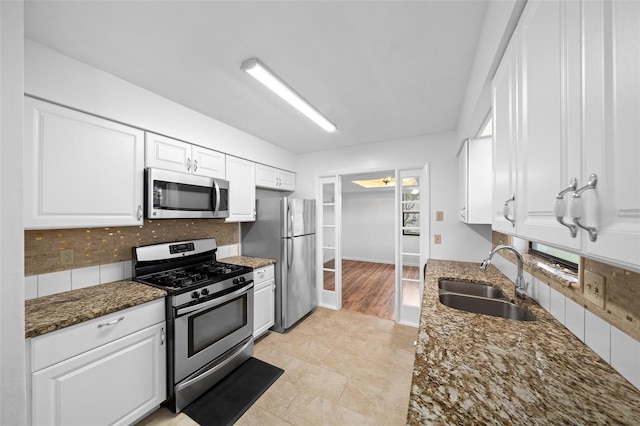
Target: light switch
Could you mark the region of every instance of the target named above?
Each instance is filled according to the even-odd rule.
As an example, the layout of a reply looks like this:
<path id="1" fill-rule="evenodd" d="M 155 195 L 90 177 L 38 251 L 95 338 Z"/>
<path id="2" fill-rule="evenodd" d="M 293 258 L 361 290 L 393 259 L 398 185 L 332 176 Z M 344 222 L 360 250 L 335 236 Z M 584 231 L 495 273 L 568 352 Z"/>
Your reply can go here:
<path id="1" fill-rule="evenodd" d="M 443 211 L 436 211 L 436 221 L 443 221 Z"/>
<path id="2" fill-rule="evenodd" d="M 434 244 L 441 244 L 441 234 L 434 234 Z"/>

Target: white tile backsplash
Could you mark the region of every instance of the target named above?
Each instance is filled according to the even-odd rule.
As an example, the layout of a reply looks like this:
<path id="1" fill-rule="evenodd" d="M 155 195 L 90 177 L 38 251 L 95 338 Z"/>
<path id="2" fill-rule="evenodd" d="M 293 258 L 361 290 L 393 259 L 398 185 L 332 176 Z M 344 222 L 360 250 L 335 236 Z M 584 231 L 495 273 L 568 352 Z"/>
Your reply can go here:
<path id="1" fill-rule="evenodd" d="M 566 324 L 565 315 L 565 296 L 561 293 L 554 289 L 549 286 L 549 311 L 558 321 L 564 325 Z"/>
<path id="2" fill-rule="evenodd" d="M 538 299 L 537 299 L 539 303 L 545 310 L 550 311 L 550 286 L 543 282 L 539 280 L 538 289 Z"/>
<path id="3" fill-rule="evenodd" d="M 624 333 L 615 327 L 611 325 L 611 365 L 637 388 L 640 389 L 640 343 L 633 338 Z"/>
<path id="4" fill-rule="evenodd" d="M 585 311 L 585 343 L 609 364 L 611 361 L 611 325 L 599 317 L 588 311 Z"/>
<path id="5" fill-rule="evenodd" d="M 38 275 L 38 297 L 41 297 L 66 291 L 70 291 L 72 289 L 71 282 L 71 271 L 69 270 Z"/>
<path id="6" fill-rule="evenodd" d="M 239 254 L 239 249 L 238 244 L 235 244 L 227 246 L 229 250 L 229 256 L 238 256 Z"/>
<path id="7" fill-rule="evenodd" d="M 124 273 L 124 279 L 131 279 L 133 276 L 133 265 L 132 261 L 125 261 L 121 263 L 123 263 Z"/>
<path id="8" fill-rule="evenodd" d="M 218 247 L 217 248 L 216 259 L 223 259 L 230 256 L 229 253 L 229 246 L 220 246 Z"/>
<path id="9" fill-rule="evenodd" d="M 568 298 L 565 298 L 565 326 L 577 337 L 584 342 L 585 338 L 585 308 L 572 300 Z"/>
<path id="10" fill-rule="evenodd" d="M 38 297 L 38 275 L 29 276 L 25 277 L 25 300 L 34 299 Z"/>
<path id="11" fill-rule="evenodd" d="M 71 270 L 71 279 L 72 289 L 78 289 L 93 286 L 100 283 L 100 270 L 99 266 L 93 266 L 89 267 L 81 268 Z"/>
<path id="12" fill-rule="evenodd" d="M 122 280 L 124 279 L 124 266 L 122 261 L 117 263 L 107 264 L 99 266 L 100 270 L 100 283 L 107 283 Z"/>

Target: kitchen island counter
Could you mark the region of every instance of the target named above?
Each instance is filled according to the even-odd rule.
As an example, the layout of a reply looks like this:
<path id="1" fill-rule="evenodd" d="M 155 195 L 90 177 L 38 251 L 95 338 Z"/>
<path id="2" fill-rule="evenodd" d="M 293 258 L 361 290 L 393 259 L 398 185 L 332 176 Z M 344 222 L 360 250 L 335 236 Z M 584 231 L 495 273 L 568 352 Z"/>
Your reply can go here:
<path id="1" fill-rule="evenodd" d="M 25 337 L 29 338 L 39 336 L 59 329 L 77 324 L 167 296 L 166 291 L 143 284 L 128 280 L 123 280 L 55 294 L 25 301 Z"/>
<path id="2" fill-rule="evenodd" d="M 445 278 L 482 282 L 502 288 L 505 294 L 513 298 L 514 285 L 493 266 L 483 272 L 477 263 L 436 260 L 430 259 L 426 265 L 424 291 L 407 423 L 411 425 L 440 424 L 636 424 L 640 416 L 640 392 L 532 299 L 516 302 L 527 307 L 537 317 L 535 322 L 522 322 L 460 311 L 441 304 L 439 300 L 438 279 Z"/>

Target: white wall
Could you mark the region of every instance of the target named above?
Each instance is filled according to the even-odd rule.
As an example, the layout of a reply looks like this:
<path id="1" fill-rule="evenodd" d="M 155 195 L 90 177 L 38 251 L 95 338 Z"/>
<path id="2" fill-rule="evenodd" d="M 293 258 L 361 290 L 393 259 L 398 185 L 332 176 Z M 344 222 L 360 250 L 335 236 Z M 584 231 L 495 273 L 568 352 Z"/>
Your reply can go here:
<path id="1" fill-rule="evenodd" d="M 487 225 L 471 227 L 457 220 L 457 142 L 454 132 L 446 133 L 371 144 L 299 155 L 297 167 L 297 187 L 295 197 L 315 197 L 316 178 L 326 176 L 348 174 L 379 170 L 400 169 L 421 169 L 426 163 L 430 163 L 431 190 L 429 195 L 431 211 L 430 218 L 431 236 L 423 236 L 419 238 L 429 238 L 430 256 L 432 258 L 480 262 L 490 249 L 491 228 Z M 434 245 L 432 236 L 435 232 L 442 235 L 442 244 Z M 439 210 L 444 212 L 444 221 L 436 222 L 434 213 Z"/>
<path id="2" fill-rule="evenodd" d="M 375 190 L 367 192 L 353 192 L 343 193 L 342 200 L 342 255 L 344 259 L 393 264 L 395 260 L 394 234 L 395 226 L 395 193 L 391 190 Z"/>
<path id="3" fill-rule="evenodd" d="M 467 86 L 457 127 L 458 142 L 467 138 L 475 136 L 491 108 L 491 102 L 490 83 L 509 41 L 526 2 L 525 0 L 502 0 L 500 1 L 491 1 L 488 6 L 481 34 L 478 43 Z"/>
<path id="4" fill-rule="evenodd" d="M 91 66 L 87 65 L 30 40 L 25 39 L 25 93 L 139 128 L 179 139 L 253 161 L 292 171 L 295 171 L 295 154 L 176 103 Z"/>
<path id="5" fill-rule="evenodd" d="M 0 1 L 0 425 L 18 425 L 26 423 L 26 389 L 24 315 L 24 237 L 22 215 L 22 187 L 23 81 L 23 1 Z"/>

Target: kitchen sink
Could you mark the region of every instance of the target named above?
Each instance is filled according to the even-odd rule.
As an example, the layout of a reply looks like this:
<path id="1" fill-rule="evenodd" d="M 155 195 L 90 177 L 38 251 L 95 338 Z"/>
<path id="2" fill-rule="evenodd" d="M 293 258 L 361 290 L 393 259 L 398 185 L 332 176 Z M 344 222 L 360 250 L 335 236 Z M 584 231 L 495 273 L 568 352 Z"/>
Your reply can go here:
<path id="1" fill-rule="evenodd" d="M 455 293 L 474 296 L 508 300 L 501 289 L 480 283 L 441 279 L 438 281 L 440 293 Z"/>
<path id="2" fill-rule="evenodd" d="M 441 303 L 452 308 L 469 312 L 487 315 L 520 321 L 535 321 L 535 315 L 525 308 L 510 302 L 506 300 L 462 294 L 441 292 L 439 298 Z"/>

